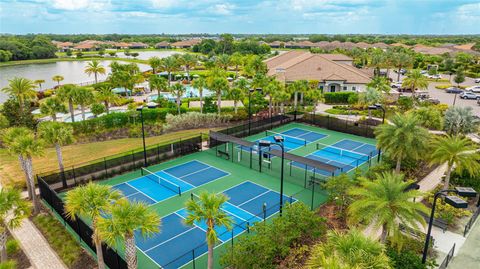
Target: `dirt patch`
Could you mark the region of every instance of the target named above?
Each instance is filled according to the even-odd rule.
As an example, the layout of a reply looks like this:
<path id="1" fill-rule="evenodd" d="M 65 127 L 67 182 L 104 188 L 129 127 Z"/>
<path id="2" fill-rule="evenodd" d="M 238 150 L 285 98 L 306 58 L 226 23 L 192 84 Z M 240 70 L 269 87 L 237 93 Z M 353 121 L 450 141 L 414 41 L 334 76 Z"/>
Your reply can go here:
<path id="1" fill-rule="evenodd" d="M 345 217 L 341 216 L 339 213 L 340 211 L 337 205 L 331 202 L 326 204 L 325 204 L 319 208 L 318 213 L 318 214 L 326 219 L 326 223 L 328 227 L 329 230 L 344 230 L 348 229 L 348 226 L 347 226 Z"/>

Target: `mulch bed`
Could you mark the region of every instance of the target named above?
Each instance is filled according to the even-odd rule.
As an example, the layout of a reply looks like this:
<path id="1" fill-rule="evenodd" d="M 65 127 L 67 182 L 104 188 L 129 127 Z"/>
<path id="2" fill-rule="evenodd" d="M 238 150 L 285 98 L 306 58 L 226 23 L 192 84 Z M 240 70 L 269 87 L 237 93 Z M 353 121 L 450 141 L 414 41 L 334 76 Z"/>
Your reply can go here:
<path id="1" fill-rule="evenodd" d="M 15 260 L 17 265 L 16 269 L 23 269 L 31 267 L 31 266 L 30 262 L 28 258 L 21 247 L 22 246 L 18 246 L 20 247 L 18 251 L 12 254 L 8 255 L 8 259 L 11 260 Z M 9 240 L 15 239 L 7 229 L 8 239 Z"/>

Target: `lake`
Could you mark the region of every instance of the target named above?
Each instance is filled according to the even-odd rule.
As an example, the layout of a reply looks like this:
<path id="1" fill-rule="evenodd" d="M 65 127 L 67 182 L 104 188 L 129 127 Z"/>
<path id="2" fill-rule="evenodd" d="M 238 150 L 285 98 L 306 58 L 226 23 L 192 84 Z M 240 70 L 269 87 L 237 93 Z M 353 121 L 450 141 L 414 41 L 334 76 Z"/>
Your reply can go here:
<path id="1" fill-rule="evenodd" d="M 165 58 L 171 56 L 175 54 L 184 54 L 184 52 L 176 51 L 167 50 L 163 51 L 133 51 L 139 53 L 139 56 L 136 57 L 136 59 L 147 60 L 150 58 L 155 56 L 161 58 Z M 124 56 L 126 55 L 122 52 L 118 52 L 116 55 L 120 58 L 134 58 L 130 56 Z"/>
<path id="2" fill-rule="evenodd" d="M 65 77 L 61 84 L 75 83 L 79 83 L 91 81 L 94 81 L 94 75 L 88 76 L 84 71 L 89 61 L 74 61 L 70 62 L 66 61 L 61 61 L 53 63 L 37 64 L 19 65 L 0 67 L 0 89 L 6 87 L 8 84 L 8 80 L 14 77 L 24 77 L 33 80 L 42 79 L 46 82 L 42 85 L 42 89 L 46 89 L 54 87 L 57 83 L 51 80 L 52 76 L 59 75 Z M 98 75 L 99 80 L 105 79 L 110 72 L 109 66 L 112 61 L 105 60 L 100 63 L 105 67 L 107 71 L 105 75 Z M 3 103 L 8 97 L 6 94 L 0 91 L 0 103 Z M 141 64 L 137 64 L 142 72 L 151 68 L 147 65 Z"/>

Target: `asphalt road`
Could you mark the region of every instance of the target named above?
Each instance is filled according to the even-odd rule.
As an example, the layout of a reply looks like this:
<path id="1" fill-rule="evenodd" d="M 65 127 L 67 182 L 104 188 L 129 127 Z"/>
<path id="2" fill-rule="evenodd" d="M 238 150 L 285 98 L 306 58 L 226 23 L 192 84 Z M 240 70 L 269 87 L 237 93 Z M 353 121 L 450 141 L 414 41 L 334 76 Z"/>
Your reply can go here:
<path id="1" fill-rule="evenodd" d="M 455 98 L 455 94 L 446 93 L 445 90 L 436 89 L 435 86 L 438 85 L 444 85 L 449 83 L 443 82 L 430 82 L 429 84 L 428 91 L 431 98 L 438 99 L 442 103 L 447 105 L 452 106 Z M 480 105 L 478 105 L 476 100 L 467 100 L 461 99 L 458 95 L 455 102 L 455 106 L 460 106 L 464 107 L 468 106 L 472 107 L 475 114 L 480 117 Z M 473 79 L 467 77 L 465 81 L 459 85 L 467 87 L 476 85 L 480 85 L 479 83 L 475 83 Z M 397 80 L 397 74 L 391 71 L 390 77 L 395 81 Z M 449 79 L 449 75 L 442 75 L 442 79 L 443 78 Z M 411 95 L 408 93 L 403 93 L 403 95 Z M 400 79 L 403 80 L 403 75 Z M 453 82 L 453 75 L 452 80 Z"/>

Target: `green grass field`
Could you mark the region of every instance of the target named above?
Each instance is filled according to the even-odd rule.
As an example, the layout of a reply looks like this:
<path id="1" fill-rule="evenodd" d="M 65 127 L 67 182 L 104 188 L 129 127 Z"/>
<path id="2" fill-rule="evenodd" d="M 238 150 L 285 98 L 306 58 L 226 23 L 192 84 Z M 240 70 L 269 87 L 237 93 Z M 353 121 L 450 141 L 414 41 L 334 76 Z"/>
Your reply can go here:
<path id="1" fill-rule="evenodd" d="M 229 175 L 207 183 L 184 193 L 180 196 L 175 196 L 153 205 L 150 207 L 163 217 L 183 208 L 185 203 L 190 197 L 191 192 L 198 194 L 202 190 L 218 193 L 248 180 L 278 192 L 280 187 L 280 158 L 272 158 L 271 169 L 264 165 L 261 174 L 258 170 L 258 160 L 253 164 L 252 169 L 248 168 L 250 161 L 246 158 L 242 158 L 242 161 L 238 161 L 238 150 L 235 146 L 234 150 L 235 154 L 229 160 L 216 156 L 214 148 L 182 157 L 149 167 L 149 171 L 158 171 L 193 160 L 197 160 L 227 172 Z M 327 193 L 318 186 L 314 193 L 306 182 L 310 178 L 311 172 L 306 173 L 305 170 L 294 167 L 290 176 L 289 168 L 285 168 L 284 194 L 290 196 L 310 206 L 318 207 L 327 201 Z M 326 144 L 333 144 L 343 139 L 349 139 L 364 143 L 375 144 L 375 140 L 341 133 L 297 123 L 290 123 L 273 130 L 279 133 L 295 127 L 327 135 L 328 136 L 317 141 Z M 142 176 L 139 170 L 101 182 L 101 184 L 114 185 L 134 179 Z M 139 250 L 138 252 L 139 268 L 158 268 L 157 264 Z M 304 156 L 316 151 L 316 143 L 311 143 L 290 152 L 300 156 Z M 220 267 L 219 258 L 222 253 L 230 249 L 231 242 L 229 241 L 217 247 L 215 252 L 216 260 L 216 267 Z M 206 254 L 196 259 L 195 268 L 206 268 Z M 245 138 L 251 141 L 257 140 L 265 136 L 264 132 Z M 193 264 L 189 263 L 182 268 L 193 268 Z M 364 164 L 359 168 L 367 168 L 369 164 Z M 120 247 L 119 251 L 123 256 L 123 251 Z M 249 153 L 241 153 L 248 157 Z M 190 257 L 192 253 L 184 253 Z"/>

